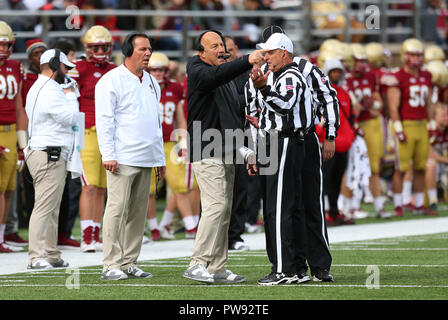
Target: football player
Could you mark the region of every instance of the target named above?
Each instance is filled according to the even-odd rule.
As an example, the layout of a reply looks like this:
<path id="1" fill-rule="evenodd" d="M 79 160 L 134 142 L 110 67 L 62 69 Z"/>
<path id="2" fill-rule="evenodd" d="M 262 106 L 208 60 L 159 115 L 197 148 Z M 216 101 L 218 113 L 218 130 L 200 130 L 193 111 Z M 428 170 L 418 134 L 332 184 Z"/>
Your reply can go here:
<path id="1" fill-rule="evenodd" d="M 411 38 L 403 42 L 401 49 L 401 58 L 404 66 L 392 74 L 395 81 L 391 81 L 387 93 L 389 111 L 396 143 L 396 161 L 393 182 L 394 203 L 396 216 L 401 217 L 403 213 L 403 204 L 402 193 L 404 176 L 412 161 L 413 173 L 414 214 L 433 214 L 424 208 L 425 169 L 429 151 L 428 120 L 432 118 L 431 105 L 431 99 L 432 89 L 431 74 L 427 71 L 422 70 L 423 62 L 423 45 L 419 40 Z"/>
<path id="2" fill-rule="evenodd" d="M 364 47 L 359 44 L 351 44 L 354 59 L 351 76 L 347 78 L 347 84 L 349 91 L 353 93 L 354 104 L 360 104 L 360 111 L 357 120 L 364 133 L 364 139 L 367 146 L 371 173 L 369 183 L 370 190 L 373 196 L 374 207 L 377 218 L 386 218 L 391 216 L 389 213 L 385 212 L 381 196 L 380 173 L 380 163 L 383 156 L 383 131 L 381 118 L 382 100 L 380 94 L 377 89 L 377 81 L 374 73 L 368 71 L 368 62 L 366 53 Z"/>
<path id="3" fill-rule="evenodd" d="M 171 239 L 175 239 L 168 226 L 173 218 L 176 207 L 180 212 L 185 225 L 186 233 L 186 238 L 194 238 L 196 233 L 197 222 L 192 213 L 192 209 L 188 194 L 193 178 L 186 170 L 185 160 L 186 154 L 186 121 L 182 105 L 184 99 L 183 88 L 181 84 L 167 79 L 169 64 L 169 59 L 163 54 L 155 51 L 151 56 L 148 66 L 150 74 L 156 78 L 161 88 L 160 109 L 160 113 L 162 117 L 162 124 L 165 154 L 167 163 L 167 167 L 165 179 L 173 194 L 173 198 L 168 200 L 160 225 L 158 225 L 156 215 L 156 181 L 154 173 L 151 184 L 151 194 L 149 199 L 148 214 L 148 222 L 152 235 L 152 240 L 160 240 L 160 238 Z M 176 144 L 176 138 L 180 140 Z"/>
<path id="4" fill-rule="evenodd" d="M 81 153 L 83 172 L 81 179 L 82 183 L 82 190 L 80 200 L 80 213 L 82 234 L 81 249 L 84 252 L 94 252 L 97 250 L 102 250 L 102 243 L 99 236 L 104 205 L 104 197 L 106 186 L 106 174 L 99 149 L 95 124 L 95 86 L 99 79 L 106 73 L 117 66 L 110 62 L 112 51 L 112 37 L 109 31 L 102 26 L 95 25 L 88 29 L 82 39 L 82 43 L 86 54 L 86 59 L 77 61 L 76 66 L 68 73 L 73 79 L 77 81 L 80 93 L 79 101 L 80 111 L 85 113 L 85 146 Z"/>
<path id="5" fill-rule="evenodd" d="M 16 185 L 16 170 L 22 168 L 18 168 L 18 160 L 21 161 L 21 167 L 24 162 L 23 150 L 27 144 L 27 118 L 23 104 L 22 95 L 23 71 L 21 64 L 17 61 L 8 59 L 12 52 L 15 39 L 11 28 L 5 21 L 0 21 L 0 253 L 5 253 L 12 252 L 15 248 L 4 243 L 4 235 L 10 204 L 11 197 Z M 17 144 L 19 147 L 19 153 L 17 149 Z"/>

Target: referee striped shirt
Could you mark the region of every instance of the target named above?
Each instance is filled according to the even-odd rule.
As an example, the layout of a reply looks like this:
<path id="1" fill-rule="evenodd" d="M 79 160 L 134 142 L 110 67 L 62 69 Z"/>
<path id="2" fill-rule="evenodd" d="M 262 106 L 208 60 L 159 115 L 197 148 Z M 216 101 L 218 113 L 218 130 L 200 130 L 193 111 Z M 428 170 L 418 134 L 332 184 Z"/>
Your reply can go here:
<path id="1" fill-rule="evenodd" d="M 295 63 L 291 63 L 278 71 L 269 75 L 267 81 L 266 86 L 260 90 L 254 87 L 251 79 L 247 82 L 245 87 L 246 109 L 247 114 L 258 117 L 259 129 L 265 131 L 275 130 L 286 136 L 291 135 L 299 129 L 306 130 L 312 126 L 314 117 L 312 106 L 312 96 L 305 79 L 301 74 Z M 254 144 L 256 144 L 257 138 L 257 129 L 251 126 L 252 136 Z M 268 68 L 264 68 L 264 74 Z M 257 113 L 260 108 L 261 113 Z"/>
<path id="2" fill-rule="evenodd" d="M 295 56 L 294 61 L 297 65 L 300 72 L 305 78 L 313 97 L 313 107 L 316 117 L 315 122 L 316 124 L 320 122 L 320 116 L 322 115 L 325 120 L 326 132 L 327 138 L 330 136 L 336 137 L 338 128 L 340 124 L 339 119 L 339 103 L 337 97 L 337 93 L 333 87 L 331 86 L 328 78 L 321 70 L 306 59 Z"/>

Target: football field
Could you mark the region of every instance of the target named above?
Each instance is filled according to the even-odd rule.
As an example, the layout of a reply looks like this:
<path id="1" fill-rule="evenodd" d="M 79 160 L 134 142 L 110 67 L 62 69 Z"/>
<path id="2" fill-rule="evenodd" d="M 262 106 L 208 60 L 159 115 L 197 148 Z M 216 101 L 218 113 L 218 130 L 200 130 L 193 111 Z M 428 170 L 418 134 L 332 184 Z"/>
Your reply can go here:
<path id="1" fill-rule="evenodd" d="M 182 278 L 182 274 L 188 265 L 193 243 L 186 240 L 164 241 L 143 246 L 138 266 L 154 275 L 148 279 L 131 279 L 114 282 L 100 280 L 102 253 L 84 254 L 75 249 L 63 250 L 63 255 L 71 264 L 71 268 L 40 271 L 26 271 L 26 252 L 1 255 L 0 284 L 0 300 L 157 300 L 365 300 L 447 300 L 448 293 L 448 231 L 436 232 L 448 228 L 448 217 L 424 217 L 414 220 L 396 221 L 329 228 L 333 263 L 331 271 L 335 279 L 334 283 L 311 282 L 300 284 L 263 287 L 257 285 L 257 280 L 268 274 L 271 268 L 264 249 L 264 234 L 243 235 L 253 250 L 243 252 L 233 252 L 229 253 L 228 268 L 234 272 L 247 276 L 247 283 L 232 285 L 208 285 Z"/>

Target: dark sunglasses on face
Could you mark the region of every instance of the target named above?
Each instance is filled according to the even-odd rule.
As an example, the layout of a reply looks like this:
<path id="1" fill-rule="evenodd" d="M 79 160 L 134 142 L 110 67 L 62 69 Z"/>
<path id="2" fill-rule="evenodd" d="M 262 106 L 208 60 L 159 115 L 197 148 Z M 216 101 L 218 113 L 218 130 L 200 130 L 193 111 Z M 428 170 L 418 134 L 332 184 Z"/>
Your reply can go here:
<path id="1" fill-rule="evenodd" d="M 108 45 L 96 45 L 92 46 L 87 47 L 95 53 L 98 53 L 100 49 L 104 52 L 108 51 L 110 48 L 110 46 Z"/>

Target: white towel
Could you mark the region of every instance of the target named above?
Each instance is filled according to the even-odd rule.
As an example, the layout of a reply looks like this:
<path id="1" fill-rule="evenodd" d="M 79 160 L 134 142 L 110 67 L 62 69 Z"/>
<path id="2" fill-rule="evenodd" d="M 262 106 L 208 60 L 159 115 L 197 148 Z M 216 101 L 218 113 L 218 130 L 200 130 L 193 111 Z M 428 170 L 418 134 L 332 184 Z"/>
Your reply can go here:
<path id="1" fill-rule="evenodd" d="M 369 185 L 369 180 L 371 173 L 370 165 L 368 156 L 367 147 L 363 138 L 359 136 L 357 136 L 351 147 L 349 151 L 348 158 L 348 163 L 346 171 L 346 186 L 353 192 L 353 196 L 357 198 L 362 194 L 363 187 Z"/>
<path id="2" fill-rule="evenodd" d="M 73 147 L 69 155 L 67 163 L 67 171 L 71 172 L 72 179 L 80 177 L 82 174 L 83 170 L 81 158 L 81 151 L 84 147 L 84 142 L 85 120 L 85 114 L 80 111 L 80 115 L 78 119 L 78 124 L 72 127 L 74 136 L 74 142 Z"/>

